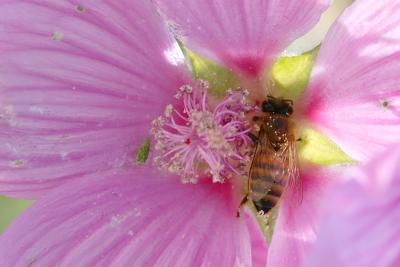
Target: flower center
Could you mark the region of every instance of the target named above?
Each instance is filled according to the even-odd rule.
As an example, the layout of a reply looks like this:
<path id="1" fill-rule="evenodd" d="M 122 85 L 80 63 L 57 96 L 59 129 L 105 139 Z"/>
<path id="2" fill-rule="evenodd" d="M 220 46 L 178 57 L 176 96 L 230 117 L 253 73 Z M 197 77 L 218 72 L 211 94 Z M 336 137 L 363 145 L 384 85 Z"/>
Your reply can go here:
<path id="1" fill-rule="evenodd" d="M 153 121 L 152 133 L 156 141 L 156 148 L 158 155 L 155 160 L 159 167 L 179 175 L 184 183 L 196 183 L 201 176 L 212 178 L 213 182 L 223 182 L 234 175 L 245 175 L 244 167 L 248 165 L 252 149 L 251 140 L 248 134 L 251 129 L 245 114 L 254 108 L 245 102 L 248 92 L 242 89 L 230 90 L 227 95 L 215 108 L 211 108 L 208 101 L 208 83 L 201 82 L 194 87 L 185 85 L 180 88 L 175 97 L 183 100 L 183 107 L 179 109 L 171 105 L 167 106 L 164 115 Z"/>

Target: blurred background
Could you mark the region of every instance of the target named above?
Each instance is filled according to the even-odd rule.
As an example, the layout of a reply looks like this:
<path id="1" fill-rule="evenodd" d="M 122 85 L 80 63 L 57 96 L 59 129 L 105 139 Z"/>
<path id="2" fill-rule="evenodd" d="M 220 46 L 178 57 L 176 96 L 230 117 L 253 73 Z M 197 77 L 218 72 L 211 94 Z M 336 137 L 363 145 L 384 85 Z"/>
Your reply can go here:
<path id="1" fill-rule="evenodd" d="M 330 26 L 336 18 L 353 0 L 336 0 L 333 4 L 330 9 L 325 12 L 321 18 L 320 22 L 308 33 L 304 36 L 295 41 L 292 45 L 289 46 L 285 52 L 287 55 L 294 54 L 299 54 L 306 51 L 310 50 L 319 44 L 324 37 L 328 30 Z M 16 199 L 9 198 L 0 196 L 0 234 L 4 231 L 13 220 L 26 208 L 33 203 L 32 201 Z"/>

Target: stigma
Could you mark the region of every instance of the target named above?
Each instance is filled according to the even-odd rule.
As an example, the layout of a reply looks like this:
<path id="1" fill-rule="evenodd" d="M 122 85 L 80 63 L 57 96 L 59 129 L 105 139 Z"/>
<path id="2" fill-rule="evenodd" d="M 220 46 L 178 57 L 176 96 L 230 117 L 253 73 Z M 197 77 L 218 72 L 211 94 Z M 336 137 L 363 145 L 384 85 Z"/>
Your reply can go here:
<path id="1" fill-rule="evenodd" d="M 254 108 L 246 102 L 248 92 L 240 88 L 227 91 L 227 95 L 212 109 L 209 103 L 208 84 L 202 81 L 196 86 L 185 85 L 180 88 L 175 96 L 181 104 L 179 109 L 170 104 L 166 106 L 164 114 L 153 121 L 152 134 L 156 142 L 155 148 L 157 152 L 155 159 L 156 164 L 162 169 L 179 175 L 183 183 L 197 183 L 200 178 L 210 177 L 212 181 L 221 183 L 234 176 L 241 176 L 245 174 L 244 168 L 248 165 L 252 149 L 251 140 L 248 135 L 251 127 L 245 115 Z"/>

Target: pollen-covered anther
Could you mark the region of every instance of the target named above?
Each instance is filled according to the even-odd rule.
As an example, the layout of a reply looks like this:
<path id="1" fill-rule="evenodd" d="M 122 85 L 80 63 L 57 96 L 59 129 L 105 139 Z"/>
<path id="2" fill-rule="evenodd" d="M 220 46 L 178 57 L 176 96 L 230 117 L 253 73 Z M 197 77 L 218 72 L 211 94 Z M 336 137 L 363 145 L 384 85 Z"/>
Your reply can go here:
<path id="1" fill-rule="evenodd" d="M 167 118 L 171 117 L 173 110 L 173 106 L 170 104 L 166 106 L 164 114 L 166 118 L 167 116 Z"/>
<path id="2" fill-rule="evenodd" d="M 200 82 L 198 86 L 194 87 L 187 85 L 182 86 L 174 97 L 183 101 L 183 108 L 179 111 L 171 105 L 167 106 L 163 116 L 156 119 L 153 123 L 152 133 L 156 141 L 155 147 L 158 152 L 158 156 L 155 161 L 158 166 L 168 171 L 179 175 L 184 183 L 196 183 L 200 177 L 209 176 L 215 182 L 222 182 L 235 175 L 243 175 L 250 153 L 251 141 L 247 134 L 251 129 L 245 115 L 254 108 L 245 102 L 248 92 L 241 89 L 229 90 L 227 95 L 215 108 L 211 109 L 208 103 L 208 82 Z"/>

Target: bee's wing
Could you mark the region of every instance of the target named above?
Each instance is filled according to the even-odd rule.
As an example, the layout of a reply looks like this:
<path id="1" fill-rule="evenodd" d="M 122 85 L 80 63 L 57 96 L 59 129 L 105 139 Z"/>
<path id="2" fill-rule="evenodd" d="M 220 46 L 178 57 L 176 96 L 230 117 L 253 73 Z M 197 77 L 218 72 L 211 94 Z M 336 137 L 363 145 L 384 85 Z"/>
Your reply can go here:
<path id="1" fill-rule="evenodd" d="M 303 185 L 298 166 L 298 159 L 296 146 L 296 142 L 293 136 L 289 137 L 286 149 L 287 149 L 286 153 L 283 153 L 284 159 L 287 163 L 288 169 L 288 179 L 287 188 L 285 191 L 289 194 L 292 199 L 294 199 L 294 203 L 301 204 L 303 197 Z"/>

